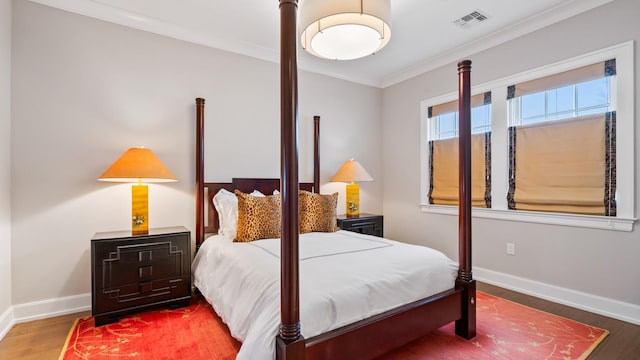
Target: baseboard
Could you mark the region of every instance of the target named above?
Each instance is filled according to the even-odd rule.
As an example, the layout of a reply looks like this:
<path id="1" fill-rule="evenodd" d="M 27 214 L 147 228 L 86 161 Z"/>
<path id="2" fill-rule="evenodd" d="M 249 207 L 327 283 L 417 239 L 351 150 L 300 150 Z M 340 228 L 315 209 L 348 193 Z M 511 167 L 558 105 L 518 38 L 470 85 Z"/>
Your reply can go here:
<path id="1" fill-rule="evenodd" d="M 11 328 L 15 323 L 14 315 L 14 311 L 13 307 L 9 307 L 0 317 L 0 341 L 4 338 Z"/>
<path id="2" fill-rule="evenodd" d="M 13 306 L 13 312 L 15 323 L 18 323 L 47 318 L 83 311 L 91 310 L 91 293 L 77 295 L 33 302 L 16 305 Z"/>
<path id="3" fill-rule="evenodd" d="M 640 306 L 633 304 L 569 289 L 532 280 L 511 275 L 477 267 L 473 267 L 473 274 L 475 279 L 489 284 L 554 302 L 631 323 L 640 325 Z"/>
<path id="4" fill-rule="evenodd" d="M 560 287 L 482 268 L 473 267 L 474 279 L 493 285 L 587 311 L 635 324 L 640 325 L 640 306 L 586 293 Z M 39 301 L 16 305 L 6 310 L 0 317 L 0 340 L 4 337 L 15 323 L 19 323 L 58 316 L 78 312 L 91 310 L 91 293 Z"/>

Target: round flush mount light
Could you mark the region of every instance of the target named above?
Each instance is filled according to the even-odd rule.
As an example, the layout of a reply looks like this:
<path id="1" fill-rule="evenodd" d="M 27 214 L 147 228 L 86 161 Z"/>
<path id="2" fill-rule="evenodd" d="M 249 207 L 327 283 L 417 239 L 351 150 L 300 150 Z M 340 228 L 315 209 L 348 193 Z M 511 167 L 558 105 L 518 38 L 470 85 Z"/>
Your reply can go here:
<path id="1" fill-rule="evenodd" d="M 364 57 L 375 53 L 381 49 L 389 42 L 391 34 L 390 23 L 390 0 L 303 0 L 300 12 L 300 19 L 303 31 L 300 38 L 303 49 L 318 57 L 335 60 L 349 60 Z"/>

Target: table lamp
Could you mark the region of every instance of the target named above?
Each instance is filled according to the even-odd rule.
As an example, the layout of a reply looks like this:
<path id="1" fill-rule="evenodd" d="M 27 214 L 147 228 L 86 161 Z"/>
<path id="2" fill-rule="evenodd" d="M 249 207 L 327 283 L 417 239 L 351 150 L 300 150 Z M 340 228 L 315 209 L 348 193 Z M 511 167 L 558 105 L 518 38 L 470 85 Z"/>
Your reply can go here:
<path id="1" fill-rule="evenodd" d="M 130 148 L 101 175 L 97 180 L 112 182 L 132 182 L 137 184 L 132 185 L 132 235 L 139 235 L 148 234 L 148 225 L 149 221 L 148 210 L 148 186 L 142 183 L 161 182 L 174 182 L 178 180 L 175 177 L 153 153 L 150 149 L 141 147 L 137 148 Z"/>
<path id="2" fill-rule="evenodd" d="M 331 179 L 332 182 L 349 182 L 351 183 L 346 185 L 346 213 L 347 217 L 356 217 L 360 215 L 359 194 L 359 185 L 355 184 L 356 181 L 373 181 L 373 179 L 359 162 L 351 159 L 344 163 Z"/>

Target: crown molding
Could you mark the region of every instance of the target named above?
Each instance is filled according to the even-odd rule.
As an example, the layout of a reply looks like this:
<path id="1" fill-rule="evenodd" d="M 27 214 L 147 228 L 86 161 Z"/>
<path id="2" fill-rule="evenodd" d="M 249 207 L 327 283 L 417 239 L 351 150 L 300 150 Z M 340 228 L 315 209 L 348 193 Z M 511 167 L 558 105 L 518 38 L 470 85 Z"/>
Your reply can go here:
<path id="1" fill-rule="evenodd" d="M 187 28 L 170 22 L 127 10 L 107 5 L 91 0 L 29 0 L 29 1 L 81 15 L 165 36 L 172 38 L 248 56 L 272 62 L 279 62 L 279 52 L 274 50 L 227 36 L 215 36 Z"/>
<path id="2" fill-rule="evenodd" d="M 573 0 L 573 1 L 562 4 L 489 34 L 427 59 L 417 64 L 386 76 L 382 79 L 381 87 L 385 88 L 401 82 L 469 56 L 507 42 L 514 39 L 587 11 L 615 0 Z"/>
<path id="3" fill-rule="evenodd" d="M 193 43 L 274 63 L 280 63 L 279 51 L 236 39 L 231 39 L 227 36 L 219 37 L 192 30 L 169 22 L 119 8 L 88 0 L 28 0 L 32 2 L 85 16 L 168 37 Z M 373 87 L 381 87 L 380 81 L 347 75 L 327 69 L 322 66 L 311 64 L 303 59 L 299 59 L 299 69 Z"/>
<path id="4" fill-rule="evenodd" d="M 498 45 L 615 0 L 572 0 L 500 30 L 425 60 L 418 64 L 378 78 L 364 78 L 346 74 L 300 59 L 299 58 L 299 69 L 377 88 L 385 88 L 471 55 Z M 185 41 L 263 60 L 275 63 L 279 62 L 279 51 L 229 37 L 214 36 L 190 29 L 162 20 L 90 0 L 30 0 L 28 1 L 109 22 Z"/>

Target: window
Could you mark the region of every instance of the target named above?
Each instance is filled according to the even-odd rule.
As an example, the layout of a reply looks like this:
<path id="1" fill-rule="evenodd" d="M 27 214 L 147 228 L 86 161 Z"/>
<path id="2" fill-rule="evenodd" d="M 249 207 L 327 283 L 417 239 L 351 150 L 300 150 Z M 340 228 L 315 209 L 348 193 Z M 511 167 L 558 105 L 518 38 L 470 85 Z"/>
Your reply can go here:
<path id="1" fill-rule="evenodd" d="M 509 128 L 509 176 L 508 207 L 512 210 L 522 210 L 612 216 L 616 216 L 616 203 L 615 199 L 616 179 L 615 112 L 608 112 L 604 114 L 586 115 L 572 119 L 543 122 Z"/>
<path id="2" fill-rule="evenodd" d="M 605 61 L 579 68 L 510 86 L 508 92 L 510 115 L 509 124 L 515 126 L 571 118 L 594 114 L 600 114 L 614 110 L 615 99 L 616 59 L 610 59 Z"/>
<path id="3" fill-rule="evenodd" d="M 616 68 L 615 58 L 511 86 L 508 91 L 510 111 L 509 144 L 509 190 L 507 195 L 508 209 L 612 216 L 616 215 L 615 191 L 616 187 L 616 165 L 614 160 L 616 155 L 615 113 L 611 93 L 611 84 L 615 82 Z"/>
<path id="4" fill-rule="evenodd" d="M 458 169 L 458 137 L 445 139 L 435 140 L 429 142 L 430 187 L 428 197 L 430 204 L 451 205 L 458 205 L 459 192 Z M 491 208 L 491 186 L 490 131 L 471 135 L 471 156 L 472 160 L 471 173 L 471 190 L 472 206 Z"/>
<path id="5" fill-rule="evenodd" d="M 523 96 L 514 101 L 514 106 L 516 106 L 518 116 L 514 117 L 518 124 L 524 125 L 543 121 L 556 120 L 586 115 L 606 112 L 611 104 L 610 99 L 610 91 L 611 87 L 610 83 L 613 77 L 603 77 L 603 78 L 563 87 Z"/>
<path id="6" fill-rule="evenodd" d="M 476 105 L 472 107 L 472 126 L 474 134 L 491 129 L 490 154 L 486 165 L 490 170 L 490 178 L 491 208 L 474 207 L 472 213 L 474 217 L 625 231 L 632 231 L 635 220 L 635 145 L 634 44 L 630 41 L 518 74 L 471 87 L 474 94 L 491 92 L 492 104 L 486 107 Z M 525 209 L 510 209 L 510 159 L 510 132 L 528 129 L 540 129 L 551 130 L 553 126 L 571 128 L 551 133 L 565 133 L 590 132 L 589 128 L 606 129 L 591 132 L 598 137 L 598 146 L 612 150 L 617 149 L 606 155 L 598 162 L 612 165 L 604 176 L 605 190 L 598 189 L 598 202 L 611 201 L 603 207 L 609 208 L 608 213 L 588 211 L 537 211 Z M 429 195 L 434 182 L 431 176 L 430 148 L 435 140 L 455 139 L 457 132 L 455 107 L 452 111 L 433 114 L 434 109 L 457 98 L 456 92 L 421 102 L 421 183 L 420 204 L 423 212 L 457 215 L 457 207 L 430 202 Z M 615 59 L 615 75 L 608 73 L 603 76 L 602 66 Z M 564 153 L 576 153 L 581 157 L 583 153 L 576 149 Z M 602 183 L 602 172 L 598 171 L 598 183 Z M 559 138 L 555 140 L 562 143 L 568 140 Z"/>
<path id="7" fill-rule="evenodd" d="M 471 123 L 472 121 L 472 133 L 474 134 L 487 132 L 491 132 L 491 108 L 490 104 L 488 104 L 472 108 Z"/>
<path id="8" fill-rule="evenodd" d="M 458 101 L 455 100 L 428 107 L 429 124 L 431 128 L 432 139 L 428 139 L 429 175 L 429 191 L 427 195 L 429 204 L 450 205 L 458 205 L 458 110 Z M 491 208 L 491 163 L 490 159 L 491 139 L 491 93 L 487 92 L 471 97 L 472 157 L 472 206 Z"/>
<path id="9" fill-rule="evenodd" d="M 429 140 L 434 140 L 452 138 L 458 136 L 458 101 L 455 100 L 433 106 L 428 107 L 428 116 L 430 124 L 432 127 L 431 135 Z M 471 118 L 472 133 L 475 134 L 487 132 L 491 130 L 491 92 L 487 92 L 473 96 L 471 100 L 472 111 Z"/>

